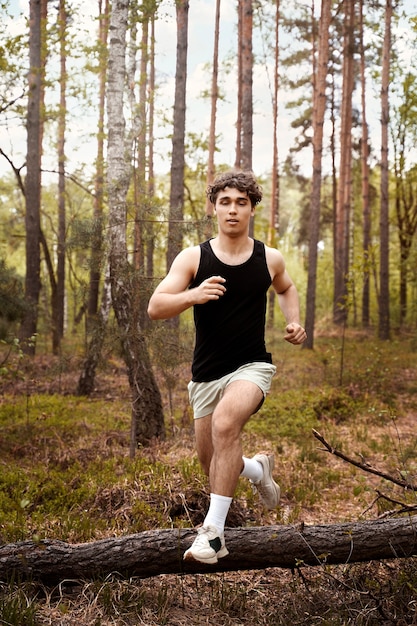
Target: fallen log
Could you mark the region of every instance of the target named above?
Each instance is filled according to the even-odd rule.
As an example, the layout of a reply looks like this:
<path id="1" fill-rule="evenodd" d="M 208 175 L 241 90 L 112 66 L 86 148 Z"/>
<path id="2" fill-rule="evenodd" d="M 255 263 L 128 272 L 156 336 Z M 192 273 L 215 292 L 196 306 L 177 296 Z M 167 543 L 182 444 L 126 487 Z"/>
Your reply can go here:
<path id="1" fill-rule="evenodd" d="M 127 536 L 110 538 L 79 544 L 70 544 L 57 540 L 25 541 L 0 546 L 0 580 L 35 580 L 48 584 L 55 584 L 67 579 L 85 580 L 116 574 L 122 577 L 150 577 L 156 575 L 174 573 L 199 573 L 274 568 L 292 568 L 304 565 L 336 564 L 409 557 L 417 555 L 417 516 L 399 518 L 325 525 L 293 525 L 226 529 L 225 538 L 230 554 L 214 565 L 184 562 L 182 556 L 195 537 L 195 531 L 191 529 L 158 529 Z"/>

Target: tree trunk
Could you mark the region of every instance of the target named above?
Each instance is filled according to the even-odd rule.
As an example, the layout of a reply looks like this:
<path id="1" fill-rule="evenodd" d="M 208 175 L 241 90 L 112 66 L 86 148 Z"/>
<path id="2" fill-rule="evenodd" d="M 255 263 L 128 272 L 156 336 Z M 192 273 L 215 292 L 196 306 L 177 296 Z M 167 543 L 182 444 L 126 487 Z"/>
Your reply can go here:
<path id="1" fill-rule="evenodd" d="M 416 175 L 414 168 L 410 170 L 406 152 L 406 141 L 409 128 L 415 128 L 415 110 L 416 106 L 415 79 L 409 74 L 403 82 L 403 94 L 400 105 L 391 125 L 396 130 L 393 139 L 393 146 L 395 177 L 395 210 L 396 214 L 400 255 L 400 261 L 399 265 L 400 277 L 399 283 L 400 327 L 406 322 L 408 308 L 407 287 L 410 276 L 410 255 L 413 249 L 413 242 L 417 228 L 417 201 L 415 193 Z"/>
<path id="2" fill-rule="evenodd" d="M 25 194 L 26 206 L 25 222 L 26 238 L 26 256 L 25 299 L 28 305 L 25 316 L 19 331 L 19 337 L 23 351 L 28 354 L 35 355 L 35 344 L 31 339 L 37 333 L 38 313 L 38 307 L 41 284 L 40 279 L 40 239 L 41 171 L 43 120 L 42 108 L 43 104 L 43 91 L 44 61 L 43 38 L 44 27 L 42 21 L 46 15 L 47 0 L 30 0 L 29 51 L 28 99 L 27 120 L 27 169 Z"/>
<path id="3" fill-rule="evenodd" d="M 128 261 L 126 224 L 127 214 L 126 198 L 131 176 L 132 144 L 125 139 L 125 123 L 123 103 L 124 88 L 126 75 L 126 30 L 128 22 L 128 0 L 117 0 L 113 3 L 110 27 L 110 38 L 107 107 L 109 132 L 108 141 L 108 187 L 109 209 L 109 257 L 113 307 L 117 321 L 132 394 L 132 423 L 131 456 L 134 455 L 137 443 L 147 444 L 154 438 L 164 438 L 165 432 L 161 396 L 154 377 L 144 336 L 139 323 L 140 313 L 134 305 L 136 292 L 140 287 Z"/>
<path id="4" fill-rule="evenodd" d="M 293 569 L 297 567 L 351 563 L 375 560 L 413 557 L 417 549 L 417 516 L 412 517 L 314 526 L 301 525 L 237 528 L 225 530 L 225 541 L 230 554 L 215 565 L 207 565 L 183 561 L 183 554 L 195 537 L 195 531 L 190 529 L 162 529 L 147 531 L 143 533 L 73 545 L 57 540 L 26 541 L 0 546 L 0 579 L 41 581 L 46 584 L 57 584 L 63 580 L 102 578 L 114 572 L 124 577 L 147 577 L 164 574 L 203 573 L 263 569 L 275 567 Z"/>
<path id="5" fill-rule="evenodd" d="M 393 11 L 392 0 L 386 0 L 385 17 L 385 29 L 383 47 L 381 94 L 381 177 L 380 190 L 381 194 L 380 205 L 380 283 L 378 333 L 380 339 L 388 340 L 390 336 L 389 293 L 389 177 L 388 144 L 389 106 L 389 84 L 391 41 L 391 24 Z"/>
<path id="6" fill-rule="evenodd" d="M 87 352 L 80 375 L 76 392 L 77 396 L 89 396 L 94 390 L 96 370 L 101 356 L 111 305 L 111 288 L 109 267 L 107 266 L 106 274 L 103 286 L 103 290 L 100 309 L 96 317 L 88 345 Z"/>
<path id="7" fill-rule="evenodd" d="M 148 49 L 149 15 L 144 8 L 140 19 L 141 29 L 141 41 L 139 46 L 140 54 L 139 87 L 139 93 L 138 102 L 135 107 L 138 118 L 137 153 L 136 166 L 133 178 L 133 193 L 135 214 L 134 219 L 134 240 L 133 263 L 135 270 L 143 274 L 143 221 L 147 203 L 146 192 L 146 118 L 147 96 L 147 70 L 149 53 Z M 131 29 L 131 38 L 130 47 L 132 57 L 136 55 L 137 44 L 136 39 L 136 34 L 138 18 L 136 16 Z M 131 93 L 137 81 L 134 70 L 128 76 Z"/>
<path id="8" fill-rule="evenodd" d="M 315 308 L 316 299 L 317 253 L 320 229 L 320 215 L 322 167 L 323 131 L 326 103 L 326 87 L 329 57 L 329 31 L 331 15 L 331 0 L 322 0 L 319 28 L 319 45 L 317 67 L 317 74 L 314 78 L 313 109 L 313 174 L 310 204 L 309 237 L 308 274 L 306 309 L 306 325 L 307 339 L 304 347 L 312 349 L 314 344 Z"/>
<path id="9" fill-rule="evenodd" d="M 216 0 L 215 27 L 214 39 L 213 62 L 211 92 L 211 113 L 209 134 L 208 155 L 207 180 L 207 185 L 213 182 L 215 172 L 214 156 L 216 145 L 216 121 L 218 93 L 218 66 L 219 44 L 220 6 L 221 0 Z M 213 216 L 213 208 L 212 204 L 208 198 L 206 198 L 205 213 L 208 219 L 206 232 L 207 238 L 212 237 L 212 224 L 211 220 Z"/>
<path id="10" fill-rule="evenodd" d="M 235 159 L 234 168 L 241 168 L 242 134 L 242 74 L 243 34 L 243 20 L 242 16 L 243 12 L 243 2 L 237 2 L 238 24 L 237 60 L 237 92 L 236 115 L 236 138 Z"/>
<path id="11" fill-rule="evenodd" d="M 242 0 L 242 37 L 241 41 L 242 49 L 241 53 L 242 55 L 242 108 L 241 112 L 242 118 L 242 125 L 241 130 L 242 134 L 241 143 L 241 166 L 243 170 L 252 170 L 252 154 L 253 132 L 253 97 L 252 93 L 253 75 L 252 31 L 253 29 L 253 13 L 252 0 Z"/>
<path id="12" fill-rule="evenodd" d="M 271 179 L 271 198 L 268 237 L 268 245 L 272 247 L 276 246 L 279 229 L 279 211 L 280 189 L 278 149 L 278 99 L 279 77 L 279 34 L 280 12 L 280 0 L 276 0 L 275 5 L 275 31 L 274 54 L 274 78 L 273 101 L 273 149 Z M 275 290 L 271 288 L 268 295 L 268 308 L 267 319 L 268 327 L 272 328 L 274 324 L 274 319 L 276 295 Z"/>
<path id="13" fill-rule="evenodd" d="M 55 355 L 59 354 L 62 339 L 64 332 L 65 302 L 65 271 L 66 239 L 66 211 L 65 188 L 65 143 L 66 121 L 66 87 L 67 83 L 66 60 L 67 32 L 67 15 L 66 0 L 59 0 L 59 22 L 58 26 L 60 47 L 60 103 L 58 117 L 58 225 L 57 252 L 57 267 L 56 290 L 52 302 L 52 350 Z"/>
<path id="14" fill-rule="evenodd" d="M 97 142 L 97 147 L 94 202 L 93 231 L 91 246 L 91 263 L 89 281 L 89 288 L 87 314 L 87 331 L 94 330 L 94 322 L 98 309 L 100 281 L 103 262 L 103 236 L 102 232 L 103 224 L 104 173 L 104 130 L 107 63 L 107 40 L 109 25 L 109 15 L 110 11 L 109 0 L 105 0 L 103 12 L 103 0 L 99 0 L 99 35 L 98 39 L 99 51 L 99 88 Z"/>
<path id="15" fill-rule="evenodd" d="M 146 247 L 145 243 L 147 212 L 152 201 L 148 193 L 147 168 L 147 152 L 148 136 L 147 121 L 148 95 L 150 88 L 148 77 L 148 69 L 150 58 L 149 29 L 158 7 L 152 2 L 148 7 L 145 2 L 142 6 L 142 14 L 139 19 L 142 30 L 140 48 L 140 56 L 139 97 L 138 102 L 139 130 L 137 140 L 137 169 L 134 181 L 135 222 L 134 267 L 142 278 L 146 275 Z M 146 311 L 149 298 L 149 293 L 145 288 L 137 291 L 136 305 L 140 312 L 140 324 L 144 329 L 149 319 Z"/>
<path id="16" fill-rule="evenodd" d="M 363 17 L 364 1 L 360 0 L 359 14 L 360 46 L 360 64 L 361 86 L 361 103 L 362 125 L 361 150 L 362 192 L 363 235 L 363 263 L 364 267 L 363 274 L 362 303 L 362 325 L 368 328 L 370 321 L 370 262 L 369 251 L 371 243 L 371 218 L 369 192 L 369 152 L 368 129 L 366 110 L 366 82 L 365 71 L 366 67 L 364 41 L 364 28 Z"/>
<path id="17" fill-rule="evenodd" d="M 347 320 L 348 301 L 349 240 L 351 200 L 352 126 L 352 96 L 354 80 L 353 63 L 355 0 L 344 0 L 345 19 L 344 24 L 343 77 L 342 96 L 339 181 L 335 223 L 334 298 L 333 320 L 337 324 L 342 324 Z"/>
<path id="18" fill-rule="evenodd" d="M 106 265 L 106 273 L 102 291 L 100 310 L 98 312 L 98 297 L 101 275 L 103 251 L 103 236 L 102 232 L 103 222 L 104 174 L 104 128 L 107 62 L 107 38 L 109 26 L 109 0 L 105 0 L 105 7 L 103 12 L 102 0 L 99 0 L 99 36 L 98 43 L 100 47 L 99 60 L 99 117 L 97 135 L 97 149 L 94 202 L 93 230 L 91 250 L 91 260 L 87 314 L 87 335 L 89 339 L 86 355 L 78 382 L 76 394 L 80 396 L 89 396 L 94 390 L 96 371 L 101 355 L 111 304 L 111 290 L 109 268 L 108 261 Z"/>
<path id="19" fill-rule="evenodd" d="M 149 99 L 148 124 L 148 139 L 147 143 L 148 153 L 148 180 L 147 189 L 148 195 L 152 202 L 155 190 L 154 171 L 154 116 L 155 104 L 154 100 L 155 86 L 155 21 L 156 17 L 154 13 L 151 19 L 150 49 L 149 58 Z M 145 239 L 146 251 L 146 262 L 145 275 L 148 280 L 154 276 L 154 255 L 155 239 L 154 224 L 152 220 L 148 220 L 146 227 L 146 235 Z M 144 320 L 146 328 L 149 321 L 146 315 Z"/>
<path id="20" fill-rule="evenodd" d="M 187 64 L 188 36 L 188 15 L 189 5 L 188 0 L 177 0 L 176 5 L 177 29 L 177 47 L 174 114 L 174 122 L 172 144 L 171 179 L 168 246 L 167 251 L 167 268 L 170 267 L 175 257 L 181 250 L 182 244 L 184 189 L 185 149 L 186 94 Z"/>

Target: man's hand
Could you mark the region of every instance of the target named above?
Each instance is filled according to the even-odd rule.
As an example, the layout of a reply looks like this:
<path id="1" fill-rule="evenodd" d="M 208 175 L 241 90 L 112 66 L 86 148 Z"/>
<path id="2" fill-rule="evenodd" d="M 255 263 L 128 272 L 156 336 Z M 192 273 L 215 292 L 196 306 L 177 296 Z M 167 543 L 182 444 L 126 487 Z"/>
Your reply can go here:
<path id="1" fill-rule="evenodd" d="M 294 345 L 298 345 L 302 344 L 305 340 L 307 336 L 305 331 L 303 327 L 297 323 L 293 322 L 286 325 L 286 333 L 287 333 L 284 337 L 285 340 Z"/>
<path id="2" fill-rule="evenodd" d="M 223 277 L 219 276 L 212 276 L 201 283 L 198 287 L 194 288 L 195 304 L 203 304 L 211 300 L 217 300 L 226 293 L 226 288 L 223 284 L 227 281 Z"/>

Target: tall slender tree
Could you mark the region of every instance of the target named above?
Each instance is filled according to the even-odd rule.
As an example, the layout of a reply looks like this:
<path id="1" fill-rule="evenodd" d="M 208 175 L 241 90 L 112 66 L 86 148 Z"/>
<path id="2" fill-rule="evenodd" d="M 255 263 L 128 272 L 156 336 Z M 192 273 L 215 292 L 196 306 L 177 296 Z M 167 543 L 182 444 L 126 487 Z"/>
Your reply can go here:
<path id="1" fill-rule="evenodd" d="M 138 100 L 135 106 L 139 119 L 138 128 L 138 135 L 136 139 L 136 151 L 137 155 L 133 180 L 135 213 L 134 218 L 134 249 L 133 253 L 134 265 L 137 271 L 143 272 L 143 261 L 142 257 L 143 247 L 143 238 L 142 227 L 144 208 L 146 204 L 146 146 L 147 134 L 146 119 L 147 97 L 147 73 L 149 53 L 148 46 L 149 20 L 150 20 L 149 3 L 143 3 L 141 6 L 142 12 L 139 20 L 141 28 L 141 39 L 139 47 L 140 53 L 139 90 Z M 131 39 L 130 47 L 134 65 L 136 65 L 136 32 L 138 24 L 136 18 L 131 28 Z M 133 95 L 135 81 L 134 70 L 129 78 L 130 91 Z M 134 11 L 138 16 L 140 12 Z"/>
<path id="2" fill-rule="evenodd" d="M 342 95 L 341 115 L 339 179 L 334 230 L 334 302 L 333 317 L 335 324 L 346 322 L 348 309 L 347 302 L 348 290 L 349 252 L 350 230 L 351 193 L 352 145 L 352 98 L 354 83 L 354 35 L 355 13 L 355 0 L 343 0 L 344 17 L 344 25 Z"/>
<path id="3" fill-rule="evenodd" d="M 188 39 L 188 18 L 189 4 L 188 0 L 176 0 L 177 44 L 174 113 L 174 118 L 172 142 L 171 175 L 170 205 L 169 216 L 169 231 L 167 253 L 167 267 L 169 267 L 182 246 L 182 230 L 184 195 L 185 147 L 186 99 L 187 65 Z"/>
<path id="4" fill-rule="evenodd" d="M 362 122 L 361 145 L 362 201 L 363 229 L 363 266 L 362 311 L 362 325 L 365 327 L 369 326 L 370 318 L 370 259 L 371 229 L 371 217 L 369 191 L 369 138 L 366 105 L 366 76 L 365 72 L 366 68 L 364 38 L 364 1 L 360 0 L 359 5 L 359 31 L 360 53 L 360 71 L 361 93 L 361 114 Z"/>
<path id="5" fill-rule="evenodd" d="M 66 66 L 67 48 L 67 11 L 66 0 L 59 0 L 58 17 L 58 30 L 60 46 L 60 100 L 58 116 L 58 224 L 57 251 L 57 271 L 56 288 L 52 300 L 52 317 L 53 321 L 52 340 L 53 353 L 58 355 L 64 331 L 65 293 L 65 266 L 66 244 L 66 201 L 65 194 L 66 190 L 65 173 L 65 149 L 66 119 L 67 115 L 66 106 L 67 74 Z"/>
<path id="6" fill-rule="evenodd" d="M 217 112 L 218 90 L 218 69 L 220 20 L 220 12 L 221 0 L 216 0 L 214 38 L 212 76 L 210 100 L 211 102 L 211 110 L 209 136 L 208 153 L 207 179 L 207 185 L 213 181 L 215 173 L 215 167 L 214 158 L 216 146 L 216 124 Z M 207 197 L 205 209 L 206 216 L 210 219 L 213 215 L 213 206 Z M 207 235 L 210 236 L 211 232 L 211 224 L 208 230 Z"/>
<path id="7" fill-rule="evenodd" d="M 280 16 L 280 0 L 276 0 L 275 5 L 274 51 L 274 73 L 272 103 L 273 129 L 273 149 L 272 160 L 271 183 L 271 198 L 269 222 L 268 237 L 268 245 L 275 246 L 277 237 L 279 233 L 279 212 L 280 190 L 279 163 L 278 140 L 278 102 L 279 80 L 279 38 Z M 274 321 L 274 316 L 276 296 L 274 289 L 270 289 L 268 297 L 268 325 L 272 328 Z"/>
<path id="8" fill-rule="evenodd" d="M 380 218 L 379 222 L 380 234 L 380 271 L 378 335 L 380 339 L 388 340 L 390 336 L 389 286 L 389 171 L 388 148 L 389 104 L 389 87 L 391 44 L 391 27 L 393 12 L 393 0 L 386 0 L 385 8 L 384 33 L 382 56 L 381 99 L 381 172 L 380 195 Z"/>
<path id="9" fill-rule="evenodd" d="M 98 7 L 98 18 L 99 28 L 98 39 L 99 79 L 97 145 L 94 204 L 93 213 L 93 235 L 92 239 L 89 284 L 89 292 L 87 314 L 87 327 L 89 338 L 86 354 L 80 374 L 76 391 L 77 395 L 90 395 L 94 388 L 96 371 L 100 358 L 111 306 L 111 294 L 110 273 L 108 261 L 103 249 L 104 195 L 104 185 L 105 181 L 104 170 L 104 148 L 105 138 L 104 127 L 107 67 L 107 38 L 109 26 L 109 15 L 110 7 L 109 0 L 106 0 L 103 8 L 103 0 L 99 0 Z M 99 291 L 102 267 L 106 268 L 102 291 L 100 307 L 98 308 Z"/>
<path id="10" fill-rule="evenodd" d="M 253 85 L 253 51 L 252 46 L 253 24 L 253 11 L 252 0 L 241 0 L 240 4 L 242 5 L 240 16 L 242 21 L 241 32 L 241 76 L 238 78 L 242 85 L 241 104 L 241 144 L 240 167 L 245 170 L 252 170 L 253 148 L 253 95 L 252 91 Z"/>
<path id="11" fill-rule="evenodd" d="M 98 39 L 98 81 L 99 85 L 98 96 L 97 150 L 96 155 L 94 188 L 93 233 L 91 248 L 91 254 L 87 313 L 88 327 L 90 331 L 98 310 L 101 270 L 103 266 L 103 232 L 102 234 L 104 215 L 104 181 L 105 177 L 104 168 L 105 161 L 104 156 L 105 134 L 105 107 L 107 64 L 107 41 L 109 25 L 110 0 L 98 0 L 98 22 L 99 26 Z"/>
<path id="12" fill-rule="evenodd" d="M 35 355 L 35 343 L 30 339 L 37 334 L 38 318 L 38 308 L 41 285 L 40 276 L 40 248 L 41 226 L 40 214 L 41 196 L 41 170 L 43 126 L 44 76 L 46 47 L 44 38 L 47 10 L 47 0 L 30 0 L 29 35 L 29 61 L 27 123 L 27 167 L 25 200 L 26 200 L 25 226 L 26 232 L 26 248 L 25 298 L 28 305 L 25 316 L 19 331 L 19 336 L 23 350 L 28 354 Z"/>
<path id="13" fill-rule="evenodd" d="M 332 0 L 322 0 L 319 27 L 318 59 L 316 66 L 317 70 L 314 76 L 313 85 L 313 169 L 312 186 L 310 200 L 308 273 L 306 308 L 306 320 L 305 325 L 307 336 L 305 347 L 312 349 L 314 344 L 314 339 L 317 272 L 317 254 L 320 231 L 320 215 L 322 172 L 323 131 L 326 105 L 326 89 L 329 59 L 329 32 L 331 17 Z"/>
<path id="14" fill-rule="evenodd" d="M 130 50 L 132 70 L 128 78 L 132 103 L 132 110 L 138 119 L 138 133 L 136 139 L 136 157 L 133 181 L 134 213 L 134 242 L 133 261 L 136 270 L 141 277 L 146 276 L 146 246 L 148 238 L 146 232 L 146 216 L 152 201 L 148 192 L 149 182 L 149 165 L 147 148 L 150 144 L 149 127 L 150 120 L 147 114 L 150 89 L 148 71 L 150 60 L 150 48 L 152 49 L 149 32 L 157 11 L 158 3 L 154 0 L 147 0 L 134 9 L 132 19 Z M 146 289 L 138 289 L 136 293 L 137 299 L 136 305 L 140 313 L 142 326 L 146 326 L 148 319 L 146 311 L 148 296 Z M 139 72 L 139 81 L 135 80 L 136 54 L 136 29 L 140 24 L 141 32 L 139 48 L 140 53 Z M 138 81 L 138 97 L 134 93 L 134 87 Z M 154 88 L 154 75 L 153 78 L 152 91 Z"/>
<path id="15" fill-rule="evenodd" d="M 238 25 L 237 29 L 238 33 L 237 52 L 237 92 L 236 115 L 236 136 L 235 157 L 235 161 L 234 165 L 236 169 L 241 167 L 242 153 L 242 92 L 243 88 L 241 79 L 242 75 L 243 61 L 242 62 L 243 54 L 243 2 L 238 1 L 237 6 Z"/>
<path id="16" fill-rule="evenodd" d="M 271 198 L 269 228 L 269 245 L 274 246 L 279 229 L 279 162 L 278 139 L 278 103 L 279 81 L 279 37 L 280 15 L 280 0 L 275 0 L 275 7 L 274 52 L 274 74 L 272 104 L 273 130 L 273 149 L 272 160 L 271 183 Z"/>
<path id="17" fill-rule="evenodd" d="M 126 76 L 126 38 L 129 0 L 113 0 L 110 27 L 109 63 L 107 95 L 108 137 L 108 172 L 107 176 L 109 205 L 109 249 L 110 275 L 113 307 L 118 325 L 132 396 L 131 456 L 134 455 L 137 443 L 145 444 L 156 438 L 163 438 L 165 434 L 161 396 L 152 369 L 144 335 L 140 325 L 140 313 L 134 305 L 134 292 L 138 287 L 134 272 L 128 260 L 127 243 L 127 206 L 126 199 L 131 177 L 132 142 L 137 133 L 135 128 L 127 137 L 124 110 L 124 91 Z"/>
<path id="18" fill-rule="evenodd" d="M 155 24 L 156 14 L 152 14 L 151 25 L 149 63 L 149 103 L 148 126 L 148 183 L 147 188 L 149 198 L 153 198 L 155 186 L 154 174 L 154 136 L 155 86 Z M 146 244 L 146 276 L 151 277 L 154 273 L 154 240 L 155 242 L 153 223 L 148 221 Z"/>
<path id="19" fill-rule="evenodd" d="M 398 236 L 400 251 L 400 262 L 399 266 L 400 274 L 400 326 L 406 321 L 408 308 L 408 286 L 410 275 L 409 263 L 417 228 L 417 200 L 415 191 L 417 183 L 417 174 L 416 167 L 409 168 L 407 154 L 407 148 L 410 144 L 414 147 L 416 140 L 417 95 L 416 78 L 411 72 L 407 72 L 402 83 L 403 95 L 398 106 L 393 108 L 394 112 L 390 126 L 392 127 L 395 180 L 395 211 L 397 220 Z"/>

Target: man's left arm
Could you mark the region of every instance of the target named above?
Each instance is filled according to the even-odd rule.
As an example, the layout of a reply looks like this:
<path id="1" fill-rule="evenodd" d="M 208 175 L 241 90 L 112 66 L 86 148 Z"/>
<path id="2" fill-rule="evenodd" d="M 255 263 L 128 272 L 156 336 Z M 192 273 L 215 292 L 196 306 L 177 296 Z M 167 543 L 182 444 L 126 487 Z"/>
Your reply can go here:
<path id="1" fill-rule="evenodd" d="M 305 341 L 306 337 L 305 329 L 300 325 L 300 311 L 299 298 L 297 290 L 285 267 L 285 263 L 281 253 L 274 249 L 269 248 L 267 254 L 268 264 L 273 277 L 272 282 L 274 288 L 277 293 L 280 307 L 286 320 L 286 331 L 285 340 L 295 345 L 299 345 Z"/>
<path id="2" fill-rule="evenodd" d="M 306 338 L 306 333 L 300 322 L 300 312 L 298 292 L 291 280 L 291 284 L 282 292 L 278 292 L 278 298 L 281 309 L 287 322 L 286 329 L 286 334 L 283 338 L 291 344 L 298 345 L 304 342 Z"/>

